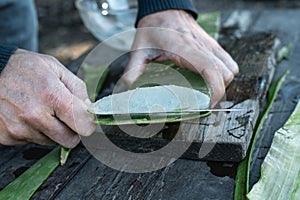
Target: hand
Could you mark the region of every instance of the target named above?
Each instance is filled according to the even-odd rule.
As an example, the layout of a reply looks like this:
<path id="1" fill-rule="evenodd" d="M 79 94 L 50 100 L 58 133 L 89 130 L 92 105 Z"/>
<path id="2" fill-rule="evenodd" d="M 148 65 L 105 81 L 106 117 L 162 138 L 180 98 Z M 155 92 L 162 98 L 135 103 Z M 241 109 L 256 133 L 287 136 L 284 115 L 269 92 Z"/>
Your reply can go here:
<path id="1" fill-rule="evenodd" d="M 239 71 L 238 66 L 228 53 L 212 38 L 201 28 L 189 13 L 181 10 L 169 10 L 148 15 L 144 17 L 138 22 L 137 31 L 133 45 L 133 50 L 131 53 L 129 62 L 123 80 L 129 87 L 141 75 L 150 61 L 161 61 L 170 60 L 179 66 L 193 71 L 202 75 L 207 82 L 211 89 L 211 94 L 212 106 L 213 108 L 225 93 L 225 89 Z M 156 27 L 151 29 L 141 29 L 145 27 Z"/>
<path id="2" fill-rule="evenodd" d="M 17 50 L 11 57 L 6 66 L 0 75 L 0 143 L 4 145 L 18 145 L 32 142 L 44 145 L 50 145 L 58 143 L 65 147 L 71 148 L 76 146 L 80 140 L 80 136 L 89 136 L 95 129 L 93 122 L 94 117 L 87 112 L 87 106 L 85 102 L 89 102 L 85 84 L 68 70 L 53 57 L 22 50 Z"/>

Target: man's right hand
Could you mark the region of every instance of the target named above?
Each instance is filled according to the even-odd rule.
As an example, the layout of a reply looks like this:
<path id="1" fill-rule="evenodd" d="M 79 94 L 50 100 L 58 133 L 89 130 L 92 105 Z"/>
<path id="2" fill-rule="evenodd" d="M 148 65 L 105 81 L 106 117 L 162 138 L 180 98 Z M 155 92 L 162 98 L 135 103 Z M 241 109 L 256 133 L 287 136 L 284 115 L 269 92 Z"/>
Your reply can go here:
<path id="1" fill-rule="evenodd" d="M 57 143 L 69 148 L 75 147 L 80 142 L 80 136 L 90 136 L 95 129 L 94 121 L 94 116 L 87 112 L 87 104 L 90 103 L 84 82 L 75 76 L 53 57 L 47 55 L 39 54 L 23 50 L 17 50 L 11 57 L 6 66 L 0 75 L 0 144 L 7 145 L 15 145 L 29 143 L 37 143 L 43 145 L 49 145 Z"/>

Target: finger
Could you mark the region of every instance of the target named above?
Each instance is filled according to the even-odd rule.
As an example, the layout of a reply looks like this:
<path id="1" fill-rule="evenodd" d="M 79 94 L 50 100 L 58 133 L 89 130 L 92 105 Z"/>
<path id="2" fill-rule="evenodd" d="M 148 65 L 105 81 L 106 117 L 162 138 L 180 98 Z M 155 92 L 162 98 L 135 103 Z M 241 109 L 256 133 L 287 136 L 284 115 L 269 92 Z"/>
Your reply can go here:
<path id="1" fill-rule="evenodd" d="M 4 134 L 4 132 L 1 132 L 0 137 L 0 144 L 7 146 L 23 145 L 29 143 L 23 140 L 17 140 L 10 137 L 8 137 L 4 135 L 1 135 Z"/>
<path id="2" fill-rule="evenodd" d="M 182 58 L 175 55 L 172 56 L 168 55 L 168 58 L 173 62 L 181 67 L 189 69 L 197 73 L 202 75 L 204 79 L 207 83 L 211 90 L 211 107 L 214 107 L 222 98 L 225 93 L 225 89 L 224 74 L 228 74 L 226 73 L 233 74 L 227 69 L 226 71 L 226 68 L 222 62 L 217 59 L 211 58 L 214 56 L 212 55 L 208 55 L 204 57 L 200 57 L 194 56 L 190 58 L 191 63 Z M 197 55 L 201 55 L 201 51 L 200 53 Z"/>
<path id="3" fill-rule="evenodd" d="M 214 56 L 212 56 L 211 61 L 222 75 L 225 87 L 227 87 L 233 79 L 234 78 L 234 74 L 230 71 L 224 63 L 216 57 Z"/>
<path id="4" fill-rule="evenodd" d="M 226 66 L 234 75 L 237 75 L 239 71 L 239 68 L 237 64 L 227 52 L 222 49 L 216 49 L 218 50 L 214 50 L 213 52 Z"/>
<path id="5" fill-rule="evenodd" d="M 59 88 L 61 89 L 56 90 L 52 101 L 53 108 L 56 116 L 70 128 L 74 131 L 80 135 L 84 136 L 88 136 L 92 134 L 94 132 L 95 128 L 94 120 L 94 116 L 87 111 L 87 106 L 84 102 L 84 101 L 77 97 L 71 94 L 66 88 L 62 87 Z"/>
<path id="6" fill-rule="evenodd" d="M 212 68 L 207 68 L 203 70 L 202 74 L 204 78 L 209 84 L 211 91 L 211 106 L 212 108 L 221 100 L 225 93 L 225 87 L 222 74 L 218 71 Z"/>
<path id="7" fill-rule="evenodd" d="M 48 116 L 48 118 L 47 123 L 46 122 L 42 122 L 42 124 L 47 124 L 47 125 L 48 126 L 43 126 L 40 130 L 45 136 L 41 135 L 39 137 L 42 142 L 46 141 L 46 136 L 49 138 L 59 144 L 67 148 L 74 148 L 80 141 L 80 136 L 68 127 L 62 122 L 58 119 L 52 116 Z"/>
<path id="8" fill-rule="evenodd" d="M 64 85 L 68 88 L 71 93 L 84 101 L 89 102 L 90 104 L 90 102 L 87 91 L 86 84 L 80 79 L 72 73 L 63 65 L 56 59 L 52 57 L 46 57 L 49 59 L 46 59 L 49 65 L 53 67 L 55 70 L 55 72 Z"/>
<path id="9" fill-rule="evenodd" d="M 32 133 L 34 132 L 31 132 L 30 137 L 29 137 L 25 140 L 30 143 L 34 143 L 38 144 L 43 145 L 51 146 L 56 144 L 56 142 L 55 142 L 48 137 L 42 133 L 38 132 Z"/>
<path id="10" fill-rule="evenodd" d="M 145 51 L 143 50 L 136 50 L 138 51 L 133 51 L 131 52 L 129 61 L 126 67 L 124 75 L 123 74 L 122 78 L 124 82 L 127 86 L 128 88 L 142 75 L 145 70 L 147 65 L 150 62 L 147 60 L 147 56 Z"/>
<path id="11" fill-rule="evenodd" d="M 29 131 L 22 131 L 28 133 L 24 135 L 24 138 L 19 138 L 31 142 L 32 142 L 44 145 L 51 145 L 55 142 L 69 148 L 75 147 L 78 143 L 80 139 L 78 134 L 77 134 L 72 130 L 68 127 L 61 121 L 54 116 L 49 113 L 45 113 L 42 109 L 32 109 L 31 112 L 27 112 L 26 115 L 19 115 L 22 121 L 34 128 Z"/>

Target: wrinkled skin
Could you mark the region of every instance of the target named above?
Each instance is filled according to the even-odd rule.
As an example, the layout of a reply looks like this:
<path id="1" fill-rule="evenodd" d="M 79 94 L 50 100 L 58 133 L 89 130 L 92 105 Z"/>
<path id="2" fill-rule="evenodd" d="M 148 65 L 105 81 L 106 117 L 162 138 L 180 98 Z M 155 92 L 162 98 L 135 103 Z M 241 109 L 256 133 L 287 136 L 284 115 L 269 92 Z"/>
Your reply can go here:
<path id="1" fill-rule="evenodd" d="M 17 50 L 10 58 L 7 65 L 0 75 L 0 143 L 4 145 L 19 145 L 29 143 L 35 143 L 43 145 L 51 145 L 57 143 L 69 148 L 75 147 L 80 142 L 80 136 L 89 136 L 95 129 L 95 125 L 93 124 L 94 116 L 87 112 L 87 105 L 89 101 L 84 82 L 79 79 L 69 71 L 53 57 L 22 50 Z"/>
<path id="2" fill-rule="evenodd" d="M 138 28 L 150 27 L 154 27 L 158 30 L 153 31 L 138 29 L 135 38 L 133 46 L 134 51 L 131 52 L 130 60 L 126 69 L 126 73 L 123 77 L 125 84 L 129 86 L 141 75 L 150 61 L 162 61 L 169 60 L 182 67 L 193 71 L 202 75 L 206 80 L 211 89 L 212 97 L 211 95 L 212 107 L 213 107 L 221 100 L 225 93 L 225 89 L 230 83 L 239 70 L 237 64 L 225 50 L 211 37 L 201 28 L 190 14 L 184 11 L 176 10 L 169 10 L 148 15 L 142 18 L 138 23 Z M 167 28 L 169 31 L 164 31 L 160 28 Z M 176 34 L 172 34 L 171 29 L 174 33 L 176 30 Z M 144 48 L 151 47 L 151 49 L 146 49 Z"/>

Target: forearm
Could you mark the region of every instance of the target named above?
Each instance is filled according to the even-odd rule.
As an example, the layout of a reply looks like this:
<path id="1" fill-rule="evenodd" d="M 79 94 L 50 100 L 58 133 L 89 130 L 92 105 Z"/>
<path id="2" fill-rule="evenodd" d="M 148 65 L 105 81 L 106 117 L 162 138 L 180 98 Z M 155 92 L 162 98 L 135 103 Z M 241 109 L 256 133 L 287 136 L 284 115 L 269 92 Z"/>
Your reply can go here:
<path id="1" fill-rule="evenodd" d="M 2 71 L 5 67 L 11 55 L 15 52 L 17 48 L 12 46 L 6 46 L 0 45 L 0 75 Z"/>
<path id="2" fill-rule="evenodd" d="M 196 20 L 197 16 L 197 11 L 190 0 L 158 0 L 160 1 L 154 0 L 138 0 L 138 12 L 136 22 L 136 26 L 138 22 L 138 21 L 147 15 L 158 12 L 171 9 L 184 10 L 192 14 L 192 15 Z"/>

